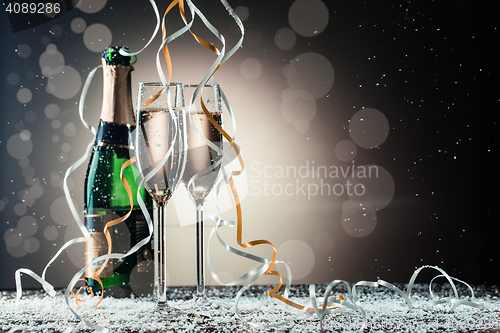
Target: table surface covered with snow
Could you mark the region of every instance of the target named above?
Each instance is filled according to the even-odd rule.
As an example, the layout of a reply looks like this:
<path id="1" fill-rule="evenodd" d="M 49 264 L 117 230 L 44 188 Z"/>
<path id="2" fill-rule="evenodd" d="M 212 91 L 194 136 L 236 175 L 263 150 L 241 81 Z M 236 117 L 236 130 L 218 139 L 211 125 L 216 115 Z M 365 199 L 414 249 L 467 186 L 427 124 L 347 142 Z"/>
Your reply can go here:
<path id="1" fill-rule="evenodd" d="M 193 302 L 191 296 L 195 291 L 194 287 L 170 287 L 170 305 L 178 311 L 178 316 L 168 317 L 155 310 L 155 304 L 151 298 L 130 298 L 118 299 L 106 297 L 96 309 L 86 302 L 77 308 L 74 302 L 69 302 L 79 315 L 113 332 L 247 332 L 259 330 L 245 321 L 261 325 L 266 325 L 278 322 L 286 322 L 281 326 L 266 329 L 262 331 L 297 332 L 320 332 L 320 322 L 316 315 L 306 315 L 294 320 L 294 309 L 265 295 L 270 286 L 253 286 L 242 297 L 239 303 L 241 317 L 235 313 L 234 304 L 235 297 L 240 287 L 207 287 L 207 293 L 212 304 L 198 311 L 193 311 Z M 491 286 L 475 286 L 476 300 L 484 305 L 483 310 L 461 305 L 453 309 L 448 305 L 438 305 L 430 310 L 426 309 L 430 299 L 427 285 L 415 285 L 411 297 L 414 307 L 410 312 L 401 297 L 386 288 L 380 287 L 376 288 L 360 287 L 360 304 L 367 313 L 367 331 L 396 332 L 500 332 L 500 308 L 499 287 Z M 93 331 L 75 317 L 66 304 L 63 291 L 58 291 L 56 297 L 51 297 L 43 291 L 34 290 L 25 292 L 18 307 L 15 306 L 15 291 L 0 291 L 0 333 L 10 332 L 34 332 L 89 332 Z M 347 309 L 343 313 L 327 315 L 323 322 L 323 327 L 326 332 L 340 332 L 359 331 L 362 325 L 361 313 Z M 301 304 L 307 304 L 309 286 L 297 285 L 291 289 L 291 299 Z M 444 285 L 434 290 L 442 297 L 448 297 L 451 289 Z M 323 295 L 326 285 L 316 285 L 317 296 Z M 461 298 L 470 298 L 470 293 L 465 289 L 460 291 Z M 339 297 L 344 291 L 339 288 L 336 293 Z M 400 289 L 405 290 L 405 286 L 401 284 Z"/>

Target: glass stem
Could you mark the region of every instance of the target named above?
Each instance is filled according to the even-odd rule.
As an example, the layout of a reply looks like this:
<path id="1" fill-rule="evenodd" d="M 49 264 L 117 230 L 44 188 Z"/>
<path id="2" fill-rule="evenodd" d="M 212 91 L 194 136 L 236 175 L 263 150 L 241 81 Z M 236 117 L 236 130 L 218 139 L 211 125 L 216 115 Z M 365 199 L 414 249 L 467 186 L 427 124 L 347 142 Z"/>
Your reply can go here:
<path id="1" fill-rule="evenodd" d="M 167 303 L 167 258 L 166 221 L 166 202 L 157 202 L 155 199 L 154 204 L 154 232 L 153 236 L 154 240 L 154 269 L 155 273 L 154 288 L 154 293 L 158 306 L 168 306 Z"/>
<path id="2" fill-rule="evenodd" d="M 205 296 L 205 279 L 204 256 L 204 238 L 203 234 L 204 230 L 204 200 L 196 200 L 196 240 L 197 262 L 197 296 Z"/>

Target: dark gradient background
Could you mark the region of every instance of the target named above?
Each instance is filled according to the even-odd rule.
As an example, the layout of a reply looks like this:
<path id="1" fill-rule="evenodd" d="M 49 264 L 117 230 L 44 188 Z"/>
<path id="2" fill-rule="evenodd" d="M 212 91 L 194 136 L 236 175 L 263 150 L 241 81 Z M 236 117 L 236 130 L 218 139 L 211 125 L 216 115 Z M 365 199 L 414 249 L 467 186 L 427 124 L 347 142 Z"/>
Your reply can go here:
<path id="1" fill-rule="evenodd" d="M 380 1 L 255 1 L 229 0 L 242 19 L 246 30 L 244 45 L 215 75 L 235 111 L 238 128 L 237 139 L 248 167 L 242 182 L 244 241 L 265 238 L 276 244 L 279 259 L 290 262 L 296 283 L 325 283 L 339 278 L 351 281 L 383 279 L 392 282 L 407 282 L 416 267 L 436 264 L 454 277 L 473 283 L 499 283 L 494 273 L 499 261 L 498 128 L 499 101 L 497 52 L 498 22 L 490 2 L 460 0 Z M 0 289 L 14 288 L 14 271 L 19 268 L 29 268 L 38 273 L 66 240 L 80 236 L 63 200 L 62 179 L 67 168 L 81 156 L 92 137 L 78 119 L 78 100 L 87 74 L 100 63 L 100 51 L 110 45 L 127 45 L 136 52 L 148 41 L 155 26 L 154 13 L 148 1 L 82 1 L 84 5 L 37 26 L 13 33 L 7 13 L 0 13 L 1 46 L 0 61 L 1 110 L 0 115 Z M 292 195 L 278 192 L 288 184 L 317 184 L 319 179 L 276 175 L 278 168 L 309 166 L 376 165 L 387 172 L 376 182 L 372 197 L 354 205 L 347 195 L 316 195 L 309 197 L 296 190 Z M 195 214 L 181 189 L 170 207 L 170 282 L 175 285 L 195 284 L 194 229 L 178 225 Z M 186 83 L 199 83 L 215 56 L 186 35 L 170 44 L 174 66 L 172 79 Z M 194 1 L 226 38 L 228 50 L 241 37 L 235 24 L 218 0 Z M 46 278 L 57 287 L 64 287 L 83 262 L 83 246 L 76 246 L 51 266 Z M 211 246 L 215 270 L 227 282 L 254 267 L 246 260 L 228 255 L 215 240 Z M 133 75 L 135 96 L 137 82 L 158 81 L 154 59 L 160 40 L 160 36 L 139 56 Z M 101 101 L 102 82 L 100 70 L 90 88 L 85 117 L 92 125 L 97 126 Z M 69 184 L 76 203 L 82 207 L 84 167 L 72 174 Z M 169 33 L 183 26 L 176 9 L 168 17 Z M 220 43 L 198 22 L 193 31 L 220 47 Z M 220 232 L 230 244 L 235 244 L 234 229 Z M 303 16 L 295 17 L 291 8 L 304 4 Z M 22 283 L 30 288 L 40 286 L 27 276 Z M 358 233 L 346 220 L 346 216 L 365 230 Z M 346 184 L 344 179 L 325 179 L 332 184 Z M 370 111 L 362 121 L 357 112 L 363 109 Z M 161 14 L 170 2 L 158 1 Z M 267 248 L 256 252 L 269 257 L 272 251 Z M 233 210 L 222 216 L 235 219 Z M 359 208 L 367 209 L 367 217 Z"/>

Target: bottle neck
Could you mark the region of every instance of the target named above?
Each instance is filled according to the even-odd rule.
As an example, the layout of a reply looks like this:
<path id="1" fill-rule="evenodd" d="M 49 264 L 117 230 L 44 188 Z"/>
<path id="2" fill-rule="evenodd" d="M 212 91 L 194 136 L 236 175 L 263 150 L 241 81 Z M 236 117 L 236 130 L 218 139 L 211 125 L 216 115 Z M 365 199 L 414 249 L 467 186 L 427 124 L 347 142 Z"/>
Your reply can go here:
<path id="1" fill-rule="evenodd" d="M 109 123 L 114 123 L 124 125 L 135 125 L 135 119 L 133 109 L 131 94 L 131 72 L 134 70 L 133 66 L 126 67 L 121 65 L 106 65 L 103 60 L 103 99 L 101 113 L 100 117 L 102 121 Z"/>
<path id="2" fill-rule="evenodd" d="M 133 142 L 131 135 L 136 126 L 118 124 L 114 122 L 108 122 L 101 120 L 99 124 L 98 130 L 96 134 L 94 149 L 100 146 L 108 147 L 119 148 L 133 149 L 132 141 Z"/>

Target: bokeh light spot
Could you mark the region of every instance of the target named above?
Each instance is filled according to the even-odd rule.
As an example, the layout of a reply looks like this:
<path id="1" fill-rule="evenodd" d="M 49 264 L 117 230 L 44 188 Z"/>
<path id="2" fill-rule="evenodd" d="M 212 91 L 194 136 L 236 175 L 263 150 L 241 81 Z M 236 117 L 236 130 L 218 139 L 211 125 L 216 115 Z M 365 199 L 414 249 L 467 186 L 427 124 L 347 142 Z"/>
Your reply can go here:
<path id="1" fill-rule="evenodd" d="M 6 231 L 4 235 L 4 240 L 7 246 L 12 246 L 12 247 L 20 245 L 23 242 L 24 238 L 20 230 L 16 228 L 11 228 Z"/>
<path id="2" fill-rule="evenodd" d="M 58 237 L 59 233 L 58 229 L 54 226 L 50 226 L 44 229 L 44 237 L 48 240 L 54 240 Z"/>
<path id="3" fill-rule="evenodd" d="M 343 162 L 345 162 L 352 161 L 356 156 L 357 152 L 357 148 L 355 144 L 351 141 L 349 140 L 343 140 L 339 142 L 338 142 L 336 146 L 335 147 L 335 154 L 338 159 Z"/>
<path id="4" fill-rule="evenodd" d="M 350 120 L 349 127 L 349 134 L 352 140 L 360 147 L 370 149 L 378 147 L 387 139 L 389 132 L 389 122 L 383 113 L 378 110 L 371 108 L 366 108 L 355 113 Z"/>
<path id="5" fill-rule="evenodd" d="M 108 27 L 102 24 L 97 23 L 88 27 L 85 31 L 83 36 L 83 40 L 86 47 L 90 50 L 94 52 L 101 52 L 111 45 L 112 39 L 112 34 Z"/>
<path id="6" fill-rule="evenodd" d="M 22 88 L 17 92 L 17 96 L 16 96 L 19 102 L 25 104 L 31 101 L 32 97 L 32 93 L 30 89 L 26 88 Z"/>
<path id="7" fill-rule="evenodd" d="M 250 58 L 243 61 L 240 68 L 241 73 L 244 78 L 251 80 L 258 78 L 261 74 L 262 70 L 262 66 L 260 62 L 256 59 L 252 58 Z"/>
<path id="8" fill-rule="evenodd" d="M 288 50 L 295 46 L 297 38 L 295 32 L 292 30 L 288 28 L 283 28 L 279 30 L 278 30 L 275 35 L 274 37 L 274 41 L 276 45 L 279 49 L 286 50 Z"/>
<path id="9" fill-rule="evenodd" d="M 283 117 L 290 123 L 295 125 L 297 121 L 303 122 L 305 121 L 310 122 L 314 117 L 316 113 L 317 107 L 316 102 L 313 96 L 309 93 L 305 91 L 298 91 L 290 89 L 285 89 L 282 93 L 281 112 Z"/>
<path id="10" fill-rule="evenodd" d="M 329 14 L 328 9 L 324 3 L 320 0 L 296 0 L 291 6 L 288 15 L 288 19 L 291 27 L 299 35 L 307 37 L 316 36 L 324 30 L 328 24 L 329 18 Z"/>
<path id="11" fill-rule="evenodd" d="M 60 109 L 58 105 L 56 104 L 50 103 L 52 104 L 48 104 L 45 108 L 45 114 L 48 119 L 56 119 L 60 114 Z"/>
<path id="12" fill-rule="evenodd" d="M 14 158 L 19 159 L 27 158 L 31 153 L 33 149 L 33 144 L 31 140 L 24 140 L 19 133 L 11 136 L 7 142 L 7 150 L 10 156 Z"/>
<path id="13" fill-rule="evenodd" d="M 22 243 L 19 245 L 14 247 L 10 246 L 7 247 L 7 251 L 11 256 L 19 258 L 24 256 L 28 253 L 25 249 Z"/>
<path id="14" fill-rule="evenodd" d="M 39 65 L 41 69 L 42 75 L 46 77 L 49 77 L 56 74 L 61 72 L 65 64 L 65 60 L 63 55 L 59 52 L 54 44 L 49 44 L 47 47 L 45 52 L 40 56 L 39 61 Z"/>
<path id="15" fill-rule="evenodd" d="M 84 1 L 78 1 L 76 4 L 76 8 L 78 8 L 82 11 L 88 14 L 96 13 L 103 9 L 106 4 L 107 0 L 86 0 Z"/>
<path id="16" fill-rule="evenodd" d="M 71 149 L 71 145 L 68 143 L 63 143 L 61 146 L 61 150 L 64 152 L 68 153 Z"/>
<path id="17" fill-rule="evenodd" d="M 146 260 L 142 261 L 133 268 L 130 275 L 130 284 L 131 288 L 135 295 L 145 297 L 149 295 L 153 295 L 154 283 L 154 260 Z"/>
<path id="18" fill-rule="evenodd" d="M 241 21 L 244 21 L 248 19 L 249 17 L 249 11 L 247 7 L 243 6 L 239 6 L 234 9 L 235 14 L 239 17 Z"/>
<path id="19" fill-rule="evenodd" d="M 51 204 L 50 209 L 50 214 L 52 218 L 57 224 L 62 225 L 67 225 L 69 221 L 71 221 L 73 218 L 69 209 L 69 207 L 65 197 L 61 197 L 59 198 L 58 198 Z"/>
<path id="20" fill-rule="evenodd" d="M 38 223 L 34 217 L 30 216 L 24 216 L 19 219 L 17 226 L 17 229 L 24 235 L 29 237 L 34 235 L 38 229 Z"/>
<path id="21" fill-rule="evenodd" d="M 84 32 L 87 26 L 85 20 L 81 18 L 76 18 L 72 20 L 70 26 L 72 31 L 79 34 Z"/>
<path id="22" fill-rule="evenodd" d="M 49 32 L 52 35 L 56 37 L 58 37 L 62 34 L 63 30 L 63 28 L 59 25 L 56 25 L 52 26 Z"/>
<path id="23" fill-rule="evenodd" d="M 29 57 L 32 51 L 31 52 L 31 47 L 27 44 L 21 44 L 17 47 L 16 52 L 20 58 L 25 58 Z"/>
<path id="24" fill-rule="evenodd" d="M 278 260 L 288 263 L 293 273 L 294 280 L 301 279 L 307 277 L 310 273 L 314 267 L 315 259 L 314 252 L 308 244 L 301 240 L 296 239 L 292 239 L 284 242 L 278 249 Z"/>
<path id="25" fill-rule="evenodd" d="M 14 85 L 18 84 L 20 79 L 18 74 L 15 73 L 11 73 L 7 75 L 7 83 L 10 85 Z"/>
<path id="26" fill-rule="evenodd" d="M 369 236 L 374 230 L 376 226 L 377 222 L 377 218 L 375 210 L 369 205 L 357 203 L 353 201 L 349 200 L 343 203 L 342 208 L 341 222 L 343 227 L 347 234 L 357 238 Z"/>
<path id="27" fill-rule="evenodd" d="M 20 136 L 21 140 L 26 141 L 30 140 L 31 138 L 31 133 L 30 131 L 25 129 L 20 132 Z"/>
<path id="28" fill-rule="evenodd" d="M 293 124 L 294 125 L 294 129 L 299 133 L 305 133 L 309 130 L 310 124 L 308 120 L 304 118 L 301 117 L 301 118 L 296 119 Z"/>
<path id="29" fill-rule="evenodd" d="M 395 192 L 395 185 L 392 175 L 384 168 L 377 165 L 364 165 L 362 166 L 358 166 L 355 170 L 355 177 L 349 177 L 348 179 L 351 184 L 352 188 L 357 190 L 351 192 L 350 199 L 355 202 L 361 204 L 368 205 L 376 210 L 379 210 L 385 207 L 391 202 Z M 363 191 L 363 195 L 357 195 L 362 193 Z"/>
<path id="30" fill-rule="evenodd" d="M 316 235 L 313 240 L 313 245 L 316 251 L 323 253 L 329 253 L 333 249 L 334 241 L 333 237 L 330 234 L 326 233 L 321 233 L 317 235 Z"/>
<path id="31" fill-rule="evenodd" d="M 330 90 L 334 81 L 334 70 L 328 59 L 318 53 L 308 52 L 297 56 L 287 67 L 287 80 L 290 88 L 295 90 L 308 91 L 315 99 L 325 96 Z"/>
<path id="32" fill-rule="evenodd" d="M 56 97 L 60 99 L 68 99 L 73 97 L 79 92 L 82 82 L 80 75 L 74 68 L 68 66 L 64 66 L 60 73 L 50 77 L 48 80 L 48 84 L 51 88 L 50 92 Z"/>
<path id="33" fill-rule="evenodd" d="M 30 110 L 25 113 L 24 117 L 27 122 L 32 123 L 37 119 L 37 116 L 35 112 Z"/>
<path id="34" fill-rule="evenodd" d="M 66 136 L 70 137 L 75 136 L 75 135 L 77 131 L 76 125 L 72 122 L 68 122 L 70 123 L 65 124 L 63 128 L 63 131 Z"/>
<path id="35" fill-rule="evenodd" d="M 40 198 L 42 195 L 44 191 L 43 187 L 39 184 L 34 184 L 29 190 L 29 194 L 33 196 L 35 198 Z"/>
<path id="36" fill-rule="evenodd" d="M 23 203 L 17 203 L 14 207 L 14 213 L 19 216 L 22 216 L 26 214 L 27 210 L 27 208 L 25 204 Z"/>
<path id="37" fill-rule="evenodd" d="M 40 243 L 37 238 L 33 237 L 28 237 L 30 238 L 25 239 L 23 243 L 23 247 L 26 252 L 29 253 L 34 253 L 38 251 L 40 247 Z"/>

